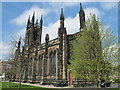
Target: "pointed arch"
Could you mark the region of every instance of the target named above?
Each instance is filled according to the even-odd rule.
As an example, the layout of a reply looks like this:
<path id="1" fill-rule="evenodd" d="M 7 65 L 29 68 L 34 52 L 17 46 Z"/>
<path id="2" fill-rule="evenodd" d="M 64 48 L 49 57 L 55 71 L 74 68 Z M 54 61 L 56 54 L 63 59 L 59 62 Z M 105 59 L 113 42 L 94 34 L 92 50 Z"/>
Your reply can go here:
<path id="1" fill-rule="evenodd" d="M 51 51 L 49 55 L 50 59 L 50 75 L 56 75 L 56 51 Z"/>
<path id="2" fill-rule="evenodd" d="M 38 61 L 39 59 L 39 64 L 38 68 L 39 66 L 39 71 L 38 75 L 41 76 L 42 74 L 42 69 L 43 65 L 42 67 L 43 58 L 43 54 L 40 54 L 39 57 Z"/>
<path id="3" fill-rule="evenodd" d="M 55 76 L 56 72 L 56 51 L 54 51 L 53 54 L 53 73 Z"/>
<path id="4" fill-rule="evenodd" d="M 29 72 L 28 75 L 31 76 L 32 76 L 32 72 L 31 74 L 32 70 L 32 59 L 34 58 L 30 57 L 29 65 L 28 68 L 29 66 L 28 71 Z"/>

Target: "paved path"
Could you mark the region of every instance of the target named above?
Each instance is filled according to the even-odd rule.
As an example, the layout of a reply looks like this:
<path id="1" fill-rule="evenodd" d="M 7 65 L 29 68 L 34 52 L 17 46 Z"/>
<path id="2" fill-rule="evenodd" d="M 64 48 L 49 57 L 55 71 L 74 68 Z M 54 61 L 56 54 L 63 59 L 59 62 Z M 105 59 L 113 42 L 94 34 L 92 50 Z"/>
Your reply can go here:
<path id="1" fill-rule="evenodd" d="M 75 87 L 71 86 L 61 87 L 55 87 L 52 85 L 45 85 L 35 84 L 25 83 L 21 83 L 21 84 L 34 86 L 47 88 L 56 88 L 60 89 L 61 88 L 66 89 L 70 89 L 70 88 L 72 89 L 75 88 L 73 89 L 77 88 L 75 89 L 80 88 L 97 88 L 97 86 L 96 85 L 92 86 L 84 87 Z M 109 87 L 105 87 L 108 88 L 118 88 L 118 84 L 111 84 L 111 86 Z M 12 82 L 15 83 L 20 83 L 18 82 Z M 119 84 L 119 86 L 120 86 L 120 85 Z"/>
<path id="2" fill-rule="evenodd" d="M 55 87 L 52 85 L 45 85 L 35 84 L 25 83 L 21 83 L 21 84 L 34 86 L 47 88 L 72 88 L 72 86 L 60 87 Z M 15 83 L 20 83 L 18 82 L 12 82 Z"/>

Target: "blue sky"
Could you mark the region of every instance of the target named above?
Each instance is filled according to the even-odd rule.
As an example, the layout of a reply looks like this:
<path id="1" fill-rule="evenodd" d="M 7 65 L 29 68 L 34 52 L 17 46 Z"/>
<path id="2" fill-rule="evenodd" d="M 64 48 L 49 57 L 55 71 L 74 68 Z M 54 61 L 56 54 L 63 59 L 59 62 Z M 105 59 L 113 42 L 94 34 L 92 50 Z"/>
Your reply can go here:
<path id="1" fill-rule="evenodd" d="M 79 31 L 79 19 L 78 15 L 79 9 L 79 4 L 81 3 L 77 2 L 73 3 L 73 2 L 52 2 L 2 2 L 2 41 L 0 41 L 0 50 L 2 47 L 3 51 L 2 49 L 3 52 L 0 53 L 0 58 L 4 59 L 9 53 L 10 51 L 8 44 L 12 39 L 11 37 L 16 37 L 17 39 L 17 41 L 20 36 L 24 37 L 26 25 L 27 20 L 30 14 L 31 18 L 33 13 L 35 10 L 36 20 L 38 17 L 39 21 L 42 14 L 43 16 L 43 31 L 42 42 L 44 42 L 44 38 L 46 33 L 50 34 L 50 39 L 57 37 L 57 33 L 59 25 L 59 22 L 60 10 L 62 6 L 64 9 L 65 21 L 65 25 L 67 29 L 68 34 L 71 34 Z M 86 16 L 89 16 L 90 13 L 95 13 L 101 20 L 101 21 L 105 22 L 106 25 L 104 26 L 109 27 L 114 31 L 115 35 L 119 34 L 118 33 L 118 6 L 117 2 L 90 2 L 82 2 L 83 9 L 85 10 Z M 1 55 L 2 53 L 2 57 Z"/>

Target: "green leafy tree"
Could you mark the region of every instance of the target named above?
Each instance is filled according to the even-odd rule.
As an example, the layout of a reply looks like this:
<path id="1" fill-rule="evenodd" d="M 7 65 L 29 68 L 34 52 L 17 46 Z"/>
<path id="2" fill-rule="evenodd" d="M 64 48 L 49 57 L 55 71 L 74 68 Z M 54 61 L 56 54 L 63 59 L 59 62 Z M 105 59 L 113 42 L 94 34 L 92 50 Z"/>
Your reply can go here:
<path id="1" fill-rule="evenodd" d="M 75 39 L 72 43 L 71 47 L 72 51 L 70 60 L 70 65 L 68 65 L 68 66 L 73 74 L 75 79 L 92 80 L 97 83 L 98 79 L 107 79 L 109 76 L 111 72 L 111 70 L 117 59 L 116 54 L 115 56 L 115 51 L 117 48 L 113 46 L 116 45 L 117 42 L 116 37 L 113 33 L 109 31 L 111 29 L 106 29 L 104 25 L 100 22 L 99 18 L 95 18 L 97 17 L 93 14 L 91 14 L 90 17 L 89 16 L 86 22 L 85 21 L 85 26 L 78 35 L 76 35 Z"/>

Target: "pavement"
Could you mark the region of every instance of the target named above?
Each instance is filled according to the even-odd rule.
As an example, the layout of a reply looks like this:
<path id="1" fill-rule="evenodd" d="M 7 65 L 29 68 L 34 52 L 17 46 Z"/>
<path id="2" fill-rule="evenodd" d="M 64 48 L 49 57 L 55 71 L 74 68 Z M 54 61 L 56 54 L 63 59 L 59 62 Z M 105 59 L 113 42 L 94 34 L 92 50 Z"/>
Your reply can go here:
<path id="1" fill-rule="evenodd" d="M 64 87 L 55 87 L 52 85 L 45 85 L 35 84 L 25 83 L 21 83 L 21 84 L 34 86 L 46 88 L 55 88 L 62 89 L 60 88 L 65 89 L 72 89 L 75 88 L 73 89 L 78 88 L 80 89 L 81 88 L 97 88 L 97 86 L 96 85 L 92 86 L 84 87 L 73 87 L 72 85 Z M 111 86 L 109 87 L 105 87 L 108 88 L 118 88 L 118 86 L 120 86 L 120 84 L 118 85 L 116 82 L 115 84 L 111 84 Z M 20 83 L 18 82 L 12 82 L 15 83 Z M 119 87 L 119 88 L 120 88 L 120 87 Z"/>
<path id="2" fill-rule="evenodd" d="M 36 84 L 24 83 L 20 83 L 24 85 L 29 85 L 34 86 L 46 88 L 72 88 L 73 86 L 60 87 L 55 87 L 52 85 L 44 85 Z M 14 83 L 18 83 L 19 85 L 19 82 L 12 82 Z"/>

